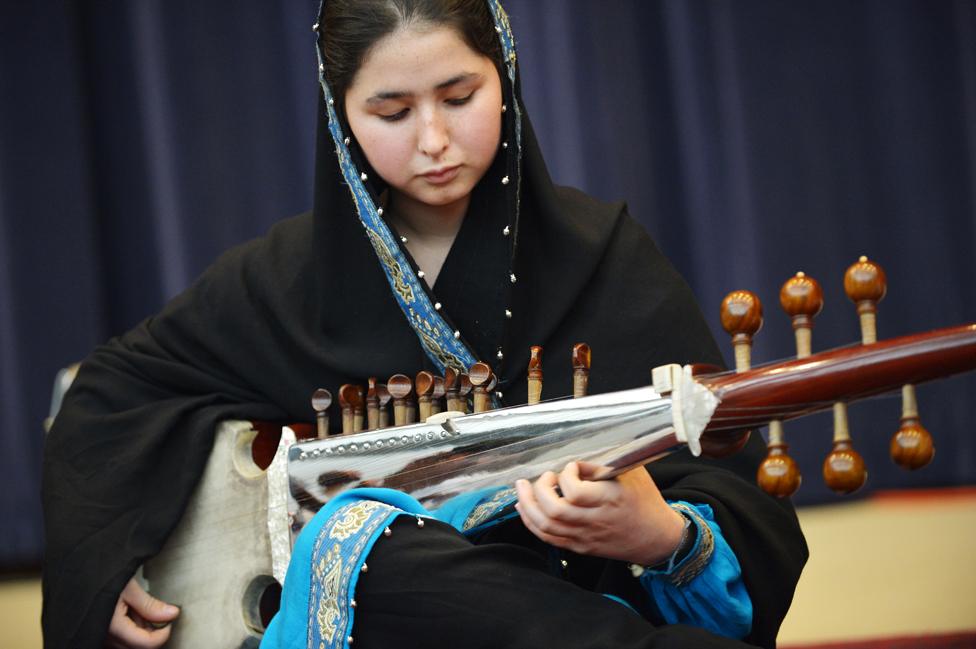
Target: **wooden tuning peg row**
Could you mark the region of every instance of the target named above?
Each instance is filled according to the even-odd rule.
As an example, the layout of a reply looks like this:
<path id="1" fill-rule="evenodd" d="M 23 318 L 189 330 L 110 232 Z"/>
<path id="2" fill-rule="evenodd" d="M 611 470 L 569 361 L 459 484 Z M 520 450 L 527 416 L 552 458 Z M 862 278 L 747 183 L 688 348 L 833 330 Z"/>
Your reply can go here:
<path id="1" fill-rule="evenodd" d="M 328 409 L 331 405 L 332 401 L 332 396 L 330 392 L 322 387 L 314 391 L 311 400 L 312 408 L 316 412 L 317 438 L 322 439 L 328 437 L 329 432 Z"/>
<path id="2" fill-rule="evenodd" d="M 543 348 L 540 346 L 532 346 L 530 349 L 530 356 L 528 368 L 528 404 L 535 404 L 540 402 L 541 398 L 543 378 L 542 359 Z"/>
<path id="3" fill-rule="evenodd" d="M 588 389 L 588 382 L 591 363 L 591 350 L 588 344 L 584 343 L 578 343 L 574 345 L 572 352 L 573 374 L 573 394 L 574 398 L 586 396 Z"/>
<path id="4" fill-rule="evenodd" d="M 408 424 L 408 408 L 407 399 L 412 391 L 412 382 L 408 376 L 401 374 L 396 374 L 391 376 L 387 383 L 387 388 L 393 400 L 394 406 L 394 426 L 402 426 Z"/>
<path id="5" fill-rule="evenodd" d="M 877 342 L 877 305 L 886 295 L 887 285 L 886 276 L 882 267 L 865 256 L 861 257 L 845 271 L 844 282 L 845 293 L 855 303 L 860 323 L 863 345 Z M 935 451 L 932 436 L 921 423 L 914 385 L 908 384 L 902 387 L 902 413 L 899 430 L 893 435 L 890 444 L 890 454 L 894 462 L 905 469 L 913 470 L 926 466 L 933 459 Z"/>

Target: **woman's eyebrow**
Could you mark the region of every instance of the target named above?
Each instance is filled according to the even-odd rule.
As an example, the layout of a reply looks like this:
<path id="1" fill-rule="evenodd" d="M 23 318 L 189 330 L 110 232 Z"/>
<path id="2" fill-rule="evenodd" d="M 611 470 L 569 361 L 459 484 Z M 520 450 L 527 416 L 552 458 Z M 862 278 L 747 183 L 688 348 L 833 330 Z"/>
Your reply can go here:
<path id="1" fill-rule="evenodd" d="M 407 91 L 380 91 L 367 99 L 366 103 L 370 105 L 380 103 L 387 100 L 399 99 L 413 96 L 414 93 Z M 442 90 L 467 81 L 481 77 L 479 73 L 468 72 L 459 74 L 435 85 L 434 90 Z"/>

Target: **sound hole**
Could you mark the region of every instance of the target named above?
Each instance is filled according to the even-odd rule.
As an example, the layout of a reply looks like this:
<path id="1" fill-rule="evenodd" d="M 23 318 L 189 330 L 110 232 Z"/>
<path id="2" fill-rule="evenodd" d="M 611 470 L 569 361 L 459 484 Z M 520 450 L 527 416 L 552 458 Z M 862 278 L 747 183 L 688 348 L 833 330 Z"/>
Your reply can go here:
<path id="1" fill-rule="evenodd" d="M 273 617 L 279 610 L 282 587 L 274 578 L 266 575 L 261 575 L 253 578 L 245 590 L 243 601 L 243 607 L 245 622 L 250 629 L 258 633 L 263 633 Z"/>

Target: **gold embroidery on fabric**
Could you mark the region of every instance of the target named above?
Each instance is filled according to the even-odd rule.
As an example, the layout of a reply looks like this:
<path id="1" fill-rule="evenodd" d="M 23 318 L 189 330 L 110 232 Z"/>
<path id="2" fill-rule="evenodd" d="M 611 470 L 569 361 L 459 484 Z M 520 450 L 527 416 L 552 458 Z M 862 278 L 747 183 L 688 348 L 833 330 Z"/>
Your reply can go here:
<path id="1" fill-rule="evenodd" d="M 511 499 L 516 491 L 512 488 L 507 488 L 499 491 L 488 500 L 480 504 L 474 508 L 466 519 L 462 527 L 462 531 L 466 531 L 475 527 L 483 522 L 495 512 L 503 502 Z"/>
<path id="2" fill-rule="evenodd" d="M 435 356 L 441 365 L 452 367 L 461 371 L 466 371 L 461 360 L 442 347 L 433 336 L 422 330 L 417 331 L 425 348 Z"/>
<path id="3" fill-rule="evenodd" d="M 331 529 L 329 537 L 335 539 L 344 540 L 359 532 L 368 519 L 373 510 L 381 505 L 374 501 L 363 501 L 351 506 L 347 508 L 341 520 L 337 521 Z"/>
<path id="4" fill-rule="evenodd" d="M 407 282 L 404 277 L 404 273 L 383 241 L 378 235 L 368 228 L 366 228 L 367 234 L 381 262 L 388 270 L 394 281 L 394 289 L 406 303 L 411 303 L 415 300 L 412 288 Z"/>
<path id="5" fill-rule="evenodd" d="M 323 585 L 323 593 L 320 599 L 316 619 L 319 629 L 320 636 L 325 639 L 331 644 L 335 637 L 338 628 L 337 621 L 340 617 L 339 602 L 343 564 L 339 545 L 335 544 L 325 555 L 316 567 L 315 572 L 318 579 Z"/>
<path id="6" fill-rule="evenodd" d="M 705 519 L 693 508 L 680 503 L 673 503 L 672 507 L 688 514 L 694 519 L 699 531 L 700 537 L 695 556 L 686 558 L 683 566 L 667 578 L 675 586 L 680 587 L 687 584 L 704 571 L 712 557 L 714 550 L 714 536 Z"/>

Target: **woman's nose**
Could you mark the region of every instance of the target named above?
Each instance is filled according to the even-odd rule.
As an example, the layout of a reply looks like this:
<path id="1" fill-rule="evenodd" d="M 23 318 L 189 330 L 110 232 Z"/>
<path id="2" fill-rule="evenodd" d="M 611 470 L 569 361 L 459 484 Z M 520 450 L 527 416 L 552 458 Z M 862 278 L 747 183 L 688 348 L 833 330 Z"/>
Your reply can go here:
<path id="1" fill-rule="evenodd" d="M 421 131 L 418 138 L 418 148 L 425 155 L 435 158 L 442 154 L 449 144 L 450 140 L 447 127 L 442 117 L 436 114 L 432 114 L 425 117 L 421 124 Z"/>

